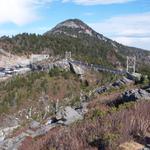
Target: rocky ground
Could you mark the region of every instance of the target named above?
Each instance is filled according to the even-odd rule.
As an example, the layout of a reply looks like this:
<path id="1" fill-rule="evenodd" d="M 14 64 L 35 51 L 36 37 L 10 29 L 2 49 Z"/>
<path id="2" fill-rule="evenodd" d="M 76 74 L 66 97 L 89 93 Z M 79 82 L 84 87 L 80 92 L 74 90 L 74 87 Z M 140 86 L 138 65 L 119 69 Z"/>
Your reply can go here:
<path id="1" fill-rule="evenodd" d="M 55 116 L 51 117 L 53 118 L 47 118 L 44 122 L 46 123 L 41 123 L 34 120 L 30 120 L 29 126 L 23 131 L 17 135 L 13 137 L 13 131 L 19 129 L 20 125 L 19 124 L 19 119 L 15 118 L 6 119 L 4 125 L 9 124 L 9 127 L 1 127 L 0 132 L 0 145 L 1 149 L 6 150 L 14 150 L 19 149 L 19 148 L 24 140 L 28 137 L 29 138 L 30 137 L 33 139 L 41 136 L 45 136 L 52 128 L 56 128 L 58 125 L 58 127 L 62 125 L 67 125 L 67 126 L 79 120 L 83 120 L 84 116 L 88 111 L 88 106 L 91 102 L 90 98 L 86 99 L 84 98 L 79 108 L 72 108 L 69 106 L 64 107 L 60 108 L 59 109 Z M 121 98 L 126 101 L 145 100 L 150 100 L 150 97 L 149 88 L 145 90 L 141 89 L 134 89 L 120 93 Z M 89 94 L 91 95 L 96 94 L 101 95 L 109 91 L 110 89 L 115 88 L 119 88 L 120 86 L 133 83 L 133 81 L 129 80 L 124 77 L 123 78 L 107 86 L 103 86 L 98 88 L 94 90 Z M 124 147 L 124 144 L 123 146 L 120 147 Z"/>
<path id="2" fill-rule="evenodd" d="M 14 114 L 9 115 L 1 114 L 0 133 L 0 149 L 5 150 L 15 150 L 24 149 L 24 143 L 35 140 L 36 139 L 40 139 L 40 137 L 47 137 L 50 132 L 56 129 L 62 129 L 62 127 L 70 128 L 73 124 L 79 121 L 84 122 L 91 113 L 95 107 L 95 110 L 101 104 L 106 110 L 110 107 L 114 106 L 119 108 L 119 105 L 127 102 L 150 101 L 150 87 L 143 88 L 139 86 L 135 85 L 135 81 L 131 80 L 124 76 L 122 76 L 114 82 L 110 83 L 106 83 L 105 85 L 92 87 L 85 95 L 80 90 L 80 95 L 78 95 L 80 98 L 80 103 L 77 105 L 67 105 L 59 106 L 57 102 L 55 104 L 55 113 L 48 117 L 46 117 L 50 109 L 48 104 L 46 103 L 47 101 L 46 95 L 38 99 L 40 103 L 41 100 L 45 105 L 41 105 L 45 111 L 45 113 L 42 120 L 37 120 L 30 116 L 35 112 L 34 107 L 31 107 L 27 109 L 23 108 Z M 67 71 L 72 71 L 79 78 L 81 82 L 85 82 L 87 85 L 91 82 L 85 78 L 87 71 L 87 69 L 78 65 L 69 63 L 65 58 L 61 60 L 56 60 L 55 63 L 45 62 L 34 64 L 32 66 L 33 71 L 46 71 L 53 68 L 60 68 Z M 129 144 L 124 143 L 120 146 L 126 150 L 128 150 L 123 147 L 136 147 L 132 150 L 136 150 L 136 148 L 143 149 L 144 146 L 134 142 Z M 27 121 L 23 123 L 22 117 L 19 116 L 24 116 Z M 97 111 L 98 115 L 103 115 L 102 112 L 98 112 Z M 145 146 L 149 146 L 147 142 Z M 71 148 L 74 149 L 76 148 Z"/>

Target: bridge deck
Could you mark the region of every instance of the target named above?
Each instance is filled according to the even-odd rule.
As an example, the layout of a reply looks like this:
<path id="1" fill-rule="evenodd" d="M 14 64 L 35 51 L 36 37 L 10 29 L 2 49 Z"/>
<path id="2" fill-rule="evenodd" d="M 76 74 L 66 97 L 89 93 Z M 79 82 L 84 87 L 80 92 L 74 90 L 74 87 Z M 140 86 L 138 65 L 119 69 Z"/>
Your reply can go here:
<path id="1" fill-rule="evenodd" d="M 69 61 L 69 62 L 74 64 L 83 66 L 87 68 L 96 70 L 97 71 L 109 72 L 115 74 L 125 75 L 127 72 L 125 71 L 123 71 L 115 69 L 111 69 L 100 65 L 94 64 L 88 64 L 80 61 L 70 60 Z"/>

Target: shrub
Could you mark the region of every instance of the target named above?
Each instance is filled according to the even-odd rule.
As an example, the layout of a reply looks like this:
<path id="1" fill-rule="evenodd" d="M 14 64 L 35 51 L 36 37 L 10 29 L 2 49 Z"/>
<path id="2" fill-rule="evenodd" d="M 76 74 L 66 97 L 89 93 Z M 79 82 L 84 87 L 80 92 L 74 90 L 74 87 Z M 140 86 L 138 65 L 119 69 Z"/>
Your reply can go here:
<path id="1" fill-rule="evenodd" d="M 92 118 L 103 117 L 107 114 L 107 111 L 103 111 L 98 109 L 95 109 L 92 113 Z"/>

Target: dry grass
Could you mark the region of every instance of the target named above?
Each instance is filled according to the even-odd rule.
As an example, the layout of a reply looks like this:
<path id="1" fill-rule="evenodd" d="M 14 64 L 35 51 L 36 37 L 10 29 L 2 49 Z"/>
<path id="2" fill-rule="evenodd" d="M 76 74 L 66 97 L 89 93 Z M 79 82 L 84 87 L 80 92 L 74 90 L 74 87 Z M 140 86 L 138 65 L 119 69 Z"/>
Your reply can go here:
<path id="1" fill-rule="evenodd" d="M 24 150 L 26 149 L 31 150 L 35 149 L 38 150 L 47 150 L 51 149 L 64 150 L 93 150 L 97 149 L 102 150 L 104 149 L 109 150 L 114 150 L 118 149 L 119 145 L 124 142 L 132 140 L 137 140 L 133 138 L 137 135 L 140 135 L 142 139 L 146 134 L 150 125 L 150 111 L 149 106 L 150 108 L 150 102 L 146 101 L 138 103 L 136 103 L 132 106 L 124 109 L 122 105 L 121 108 L 116 111 L 112 111 L 106 114 L 107 115 L 97 116 L 91 118 L 87 116 L 84 121 L 75 123 L 73 124 L 69 127 L 60 127 L 59 129 L 55 129 L 51 131 L 45 136 L 38 139 L 24 142 L 21 148 L 19 149 Z M 31 143 L 33 144 L 28 144 Z"/>

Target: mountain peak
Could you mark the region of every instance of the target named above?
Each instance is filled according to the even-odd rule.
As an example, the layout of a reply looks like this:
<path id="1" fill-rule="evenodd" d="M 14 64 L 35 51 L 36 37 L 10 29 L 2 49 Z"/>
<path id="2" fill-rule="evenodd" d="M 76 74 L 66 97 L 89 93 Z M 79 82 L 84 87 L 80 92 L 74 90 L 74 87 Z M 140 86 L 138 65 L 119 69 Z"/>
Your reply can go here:
<path id="1" fill-rule="evenodd" d="M 87 26 L 84 22 L 78 19 L 69 19 L 67 20 L 62 22 L 57 25 L 56 27 L 62 27 L 62 26 L 70 28 L 86 28 Z"/>
<path id="2" fill-rule="evenodd" d="M 97 34 L 95 31 L 82 21 L 78 19 L 69 19 L 67 20 L 62 22 L 58 24 L 51 30 L 45 33 L 45 35 L 58 35 L 62 34 L 73 37 L 77 37 L 82 34 L 87 34 L 85 35 L 93 36 Z"/>

